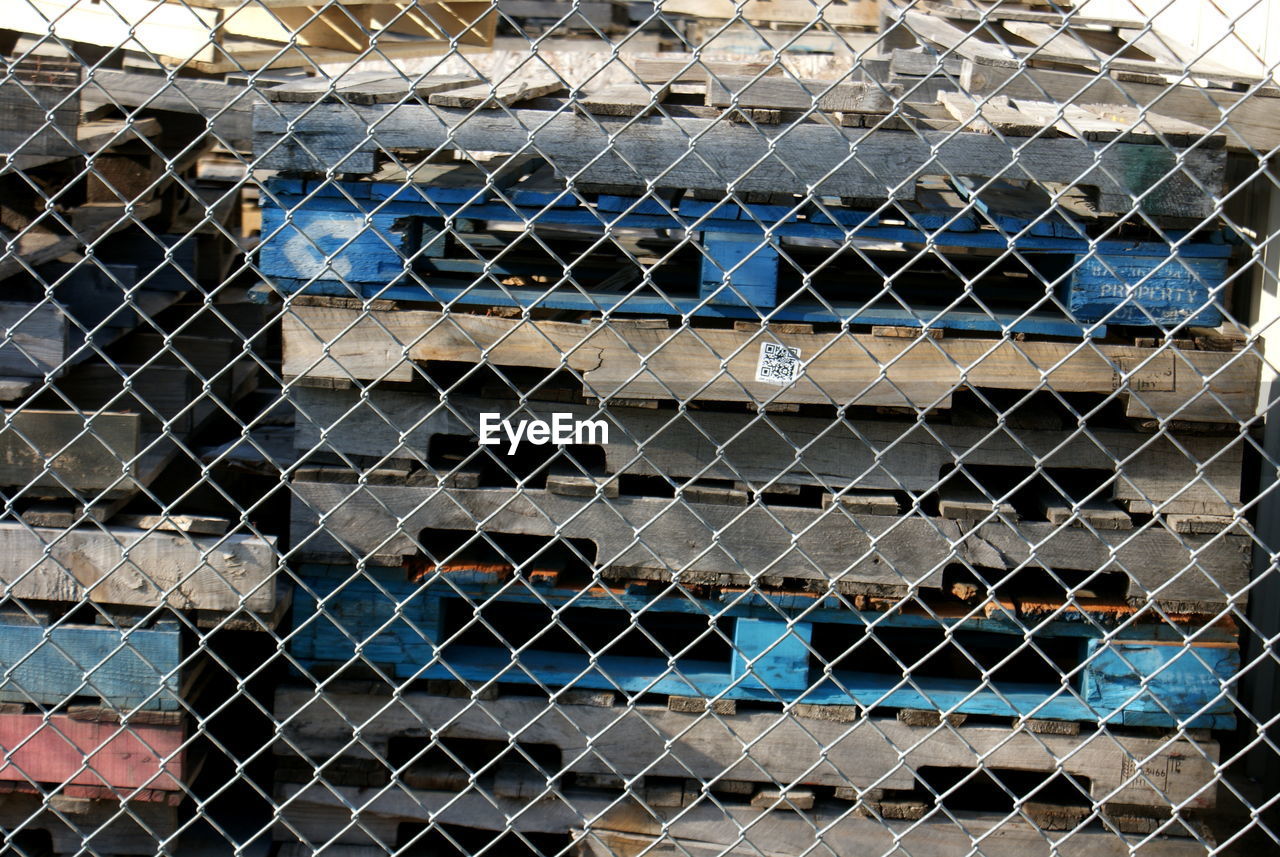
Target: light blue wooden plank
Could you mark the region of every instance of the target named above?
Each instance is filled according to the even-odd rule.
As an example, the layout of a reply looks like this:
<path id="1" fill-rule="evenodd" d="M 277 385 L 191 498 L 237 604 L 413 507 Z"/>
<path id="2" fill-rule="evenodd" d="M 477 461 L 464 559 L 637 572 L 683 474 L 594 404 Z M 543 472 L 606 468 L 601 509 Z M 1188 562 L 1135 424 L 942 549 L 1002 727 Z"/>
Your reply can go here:
<path id="1" fill-rule="evenodd" d="M 731 676 L 740 680 L 743 687 L 761 687 L 781 691 L 804 690 L 809 686 L 808 677 L 810 652 L 808 646 L 812 641 L 813 625 L 807 622 L 799 622 L 789 627 L 786 621 L 740 618 L 735 623 Z"/>
<path id="2" fill-rule="evenodd" d="M 1222 694 L 1224 686 L 1237 672 L 1240 664 L 1238 647 L 1227 644 L 1190 647 L 1176 643 L 1106 642 L 1095 640 L 1088 643 L 1089 662 L 1083 675 L 1082 690 L 1087 702 L 1104 717 L 1117 712 L 1116 722 L 1143 726 L 1153 718 L 1168 720 L 1167 712 L 1184 715 L 1203 709 L 1210 714 L 1230 714 L 1235 708 Z"/>
<path id="3" fill-rule="evenodd" d="M 56 706 L 68 703 L 75 697 L 93 697 L 117 707 L 174 710 L 178 707 L 179 678 L 176 670 L 181 662 L 181 640 L 177 627 L 134 630 L 127 635 L 111 627 L 69 625 L 50 628 L 40 625 L 4 624 L 0 626 L 0 701 Z"/>
<path id="4" fill-rule="evenodd" d="M 390 214 L 375 214 L 367 225 L 362 218 L 305 209 L 293 212 L 291 224 L 285 225 L 285 213 L 277 209 L 268 208 L 263 211 L 263 240 L 259 251 L 260 269 L 268 277 L 307 279 L 321 277 L 356 283 L 385 283 L 403 274 L 406 267 L 405 256 L 425 244 L 425 250 L 420 255 L 444 255 L 444 238 L 430 229 L 420 239 L 416 225 Z"/>

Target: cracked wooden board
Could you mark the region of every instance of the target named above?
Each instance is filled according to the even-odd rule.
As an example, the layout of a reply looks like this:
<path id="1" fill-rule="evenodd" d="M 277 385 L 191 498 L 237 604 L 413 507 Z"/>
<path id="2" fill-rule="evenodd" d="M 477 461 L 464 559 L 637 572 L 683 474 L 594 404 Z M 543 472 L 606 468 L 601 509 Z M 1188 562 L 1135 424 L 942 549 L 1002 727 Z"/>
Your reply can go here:
<path id="1" fill-rule="evenodd" d="M 365 311 L 354 308 L 307 305 L 296 300 L 283 316 L 284 375 L 322 382 L 412 381 L 421 374 L 416 364 L 440 361 L 569 370 L 581 377 L 586 394 L 601 398 L 743 401 L 928 408 L 947 408 L 957 386 L 1012 390 L 1051 389 L 1058 393 L 1114 394 L 1125 400 L 1129 416 L 1204 422 L 1234 422 L 1254 413 L 1261 366 L 1257 354 L 1183 350 L 1048 340 L 1019 342 L 984 338 L 900 339 L 853 333 L 797 333 L 684 327 L 668 329 L 615 321 L 607 325 L 517 319 L 424 310 Z M 798 348 L 804 365 L 800 378 L 786 387 L 755 380 L 759 358 L 766 344 Z"/>

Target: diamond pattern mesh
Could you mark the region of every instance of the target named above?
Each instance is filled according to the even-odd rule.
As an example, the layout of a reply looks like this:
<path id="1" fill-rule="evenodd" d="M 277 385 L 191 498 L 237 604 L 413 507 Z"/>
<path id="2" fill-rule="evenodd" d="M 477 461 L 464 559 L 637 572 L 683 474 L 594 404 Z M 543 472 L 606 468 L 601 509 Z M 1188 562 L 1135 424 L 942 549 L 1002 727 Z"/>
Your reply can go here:
<path id="1" fill-rule="evenodd" d="M 1264 4 L 794 0 L 395 2 L 270 0 L 13 0 L 0 23 L 0 315 L 0 485 L 0 827 L 5 855 L 492 855 L 840 857 L 951 855 L 1252 855 L 1276 852 L 1276 437 L 1270 413 L 1277 289 L 1274 59 Z"/>

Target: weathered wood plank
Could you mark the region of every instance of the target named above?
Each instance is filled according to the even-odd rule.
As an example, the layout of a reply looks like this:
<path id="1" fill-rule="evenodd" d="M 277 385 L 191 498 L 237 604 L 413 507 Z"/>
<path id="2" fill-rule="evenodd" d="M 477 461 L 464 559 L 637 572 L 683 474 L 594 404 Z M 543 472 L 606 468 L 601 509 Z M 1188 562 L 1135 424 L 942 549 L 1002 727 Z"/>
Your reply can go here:
<path id="1" fill-rule="evenodd" d="M 0 582 L 7 597 L 64 602 L 86 601 L 113 605 L 146 606 L 165 604 L 176 609 L 231 612 L 242 608 L 258 614 L 270 614 L 276 605 L 276 590 L 272 581 L 276 565 L 275 543 L 240 533 L 220 538 L 194 538 L 186 534 L 88 525 L 70 530 L 30 528 L 18 523 L 0 522 L 0 554 L 8 559 L 0 568 Z"/>
<path id="2" fill-rule="evenodd" d="M 740 507 L 705 504 L 672 504 L 666 498 L 620 497 L 605 504 L 535 491 L 516 492 L 503 489 L 453 490 L 446 495 L 431 487 L 294 482 L 293 544 L 304 554 L 347 560 L 357 557 L 399 557 L 419 554 L 417 535 L 425 529 L 474 531 L 485 520 L 484 531 L 590 541 L 596 545 L 595 563 L 617 575 L 708 582 L 762 575 L 770 579 L 810 579 L 901 589 L 909 585 L 940 590 L 945 565 L 961 561 L 976 567 L 1012 570 L 1031 560 L 1047 568 L 1127 573 L 1131 600 L 1151 599 L 1170 605 L 1221 605 L 1230 593 L 1242 593 L 1247 580 L 1251 539 L 1237 532 L 1206 537 L 1177 535 L 1152 527 L 1133 532 L 1089 531 L 1030 521 L 1014 526 L 998 521 L 967 530 L 955 521 L 914 516 L 851 516 L 834 509 Z M 318 515 L 326 515 L 326 528 L 318 529 Z M 643 545 L 632 538 L 634 532 L 644 532 Z"/>
<path id="3" fill-rule="evenodd" d="M 1224 178 L 1224 153 L 1197 149 L 1181 154 L 1159 146 L 1112 145 L 1103 151 L 1086 141 L 1071 138 L 1039 139 L 1018 143 L 1017 174 L 1009 174 L 1013 144 L 985 134 L 838 128 L 823 122 L 752 129 L 712 119 L 653 117 L 643 119 L 576 116 L 566 105 L 559 112 L 514 110 L 483 113 L 402 105 L 393 110 L 345 105 L 273 105 L 255 110 L 255 150 L 263 168 L 314 170 L 333 166 L 350 173 L 373 172 L 376 152 L 382 149 L 430 150 L 439 146 L 513 152 L 531 146 L 556 153 L 556 168 L 587 183 L 642 186 L 657 173 L 673 186 L 720 192 L 731 177 L 739 190 L 790 193 L 810 186 L 815 193 L 863 199 L 914 196 L 914 176 L 933 173 L 1021 178 L 1098 188 L 1101 211 L 1128 211 L 1136 195 L 1152 189 L 1151 176 L 1166 177 L 1142 201 L 1142 209 L 1154 215 L 1204 217 L 1213 213 L 1213 199 L 1196 182 L 1216 192 Z M 376 143 L 359 130 L 369 124 L 379 128 Z M 696 140 L 697 157 L 689 156 L 691 140 Z M 854 144 L 860 156 L 848 157 Z"/>
<path id="4" fill-rule="evenodd" d="M 457 88 L 450 88 L 432 93 L 428 98 L 429 104 L 436 107 L 465 109 L 484 108 L 494 109 L 500 106 L 508 106 L 559 92 L 566 88 L 565 83 L 560 78 L 546 74 L 526 75 L 522 72 L 516 72 L 504 81 Z"/>
<path id="5" fill-rule="evenodd" d="M 414 362 L 448 361 L 577 370 L 589 394 L 597 397 L 648 398 L 694 397 L 707 400 L 761 401 L 930 408 L 947 407 L 956 387 L 1029 390 L 1043 385 L 1060 393 L 1127 394 L 1130 415 L 1230 423 L 1254 412 L 1260 363 L 1257 354 L 1143 349 L 1131 346 L 1050 341 L 1019 342 L 973 338 L 911 341 L 851 333 L 796 334 L 715 329 L 640 329 L 405 310 L 365 313 L 357 309 L 295 305 L 283 318 L 285 375 L 318 379 L 411 381 L 419 374 Z M 787 388 L 755 381 L 759 352 L 767 341 L 799 349 L 805 363 L 800 378 Z"/>
<path id="6" fill-rule="evenodd" d="M 691 15 L 695 17 L 728 20 L 741 16 L 744 20 L 774 23 L 810 24 L 817 20 L 831 27 L 876 27 L 879 22 L 879 13 L 877 4 L 868 0 L 836 0 L 817 7 L 805 0 L 748 0 L 738 4 L 730 0 L 670 0 L 662 6 L 664 13 Z"/>
<path id="7" fill-rule="evenodd" d="M 706 101 L 707 106 L 776 109 L 794 111 L 814 109 L 837 112 L 885 114 L 892 110 L 895 95 L 901 91 L 901 87 L 863 83 L 834 83 L 830 81 L 798 80 L 788 76 L 766 76 L 757 80 L 739 73 L 711 78 L 707 80 Z"/>
<path id="8" fill-rule="evenodd" d="M 143 789 L 163 791 L 178 790 L 183 779 L 185 751 L 181 749 L 186 728 L 182 725 L 132 724 L 124 731 L 117 722 L 83 720 L 66 714 L 45 715 L 41 714 L 0 713 L 0 746 L 9 749 L 0 764 L 0 780 L 6 781 L 115 787 L 124 790 Z"/>
<path id="9" fill-rule="evenodd" d="M 117 799 L 98 799 L 76 795 L 86 786 L 69 786 L 58 790 L 56 794 L 45 795 L 14 790 L 0 799 L 0 826 L 9 831 L 42 831 L 48 833 L 53 855 L 69 855 L 90 847 L 104 855 L 129 855 L 153 853 L 157 848 L 157 842 L 166 842 L 169 848 L 179 826 L 179 812 L 176 805 L 167 802 L 131 800 L 126 813 Z"/>
<path id="10" fill-rule="evenodd" d="M 31 493 L 38 497 L 45 488 L 65 491 L 67 487 L 93 495 L 103 491 L 113 494 L 132 492 L 133 461 L 141 450 L 139 414 L 100 413 L 88 418 L 73 411 L 23 409 L 6 412 L 6 424 L 0 431 L 0 485 L 32 486 Z"/>
<path id="11" fill-rule="evenodd" d="M 841 857 L 889 853 L 895 848 L 920 857 L 944 857 L 968 850 L 980 835 L 983 853 L 996 857 L 1196 857 L 1205 851 L 1199 840 L 1119 835 L 1108 830 L 1073 831 L 1055 836 L 1021 821 L 1009 821 L 1001 814 L 954 813 L 955 821 L 884 821 L 848 813 L 845 808 L 808 813 L 768 812 L 748 807 L 709 805 L 647 809 L 614 793 L 567 788 L 554 795 L 544 783 L 533 798 L 498 798 L 477 790 L 420 791 L 282 784 L 276 790 L 276 801 L 286 807 L 290 829 L 281 827 L 278 835 L 292 840 L 300 833 L 310 841 L 364 846 L 393 840 L 401 822 L 420 820 L 427 812 L 436 823 L 501 831 L 511 828 L 527 833 L 567 833 L 581 829 L 585 819 L 591 819 L 589 829 L 578 838 L 592 849 L 578 852 L 586 857 L 636 853 L 706 857 L 724 854 L 785 857 L 813 849 Z M 360 807 L 359 824 L 352 824 L 352 806 Z M 664 843 L 657 852 L 647 850 L 659 836 Z M 601 850 L 601 836 L 610 844 Z"/>
<path id="12" fill-rule="evenodd" d="M 0 344 L 0 374 L 13 377 L 42 378 L 62 365 L 68 353 L 68 322 L 62 313 L 50 302 L 40 304 L 0 301 L 0 328 L 5 338 Z"/>
<path id="13" fill-rule="evenodd" d="M 577 104 L 582 110 L 595 115 L 629 117 L 640 116 L 654 109 L 667 95 L 669 87 L 662 85 L 654 87 L 638 83 L 624 83 L 611 85 L 595 91 L 583 97 Z"/>

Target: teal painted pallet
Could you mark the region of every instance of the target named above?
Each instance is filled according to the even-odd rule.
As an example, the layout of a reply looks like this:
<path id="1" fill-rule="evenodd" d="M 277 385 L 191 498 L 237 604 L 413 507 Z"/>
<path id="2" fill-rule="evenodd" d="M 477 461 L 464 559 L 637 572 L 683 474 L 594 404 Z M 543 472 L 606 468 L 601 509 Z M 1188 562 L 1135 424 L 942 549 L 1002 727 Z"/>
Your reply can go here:
<path id="1" fill-rule="evenodd" d="M 120 709 L 176 710 L 178 706 L 181 639 L 177 623 L 162 623 L 144 629 L 120 630 L 110 627 L 67 624 L 52 626 L 25 623 L 20 619 L 0 617 L 0 701 L 55 707 L 90 698 Z"/>
<path id="2" fill-rule="evenodd" d="M 464 186 L 378 182 L 321 182 L 277 177 L 265 197 L 260 268 L 280 290 L 293 292 L 453 303 L 754 319 L 764 312 L 779 321 L 842 322 L 1061 335 L 1105 334 L 1105 324 L 1216 326 L 1231 249 L 1220 232 L 1190 241 L 1181 232 L 1168 236 L 1180 242 L 1091 239 L 1082 227 L 1056 215 L 1039 221 L 975 208 L 918 212 L 891 220 L 883 213 L 826 205 L 757 205 L 687 199 L 671 193 L 662 199 L 522 190 L 518 183 L 500 193 L 480 181 Z M 608 286 L 617 266 L 596 272 L 574 261 L 575 288 L 498 284 L 499 279 L 544 273 L 552 284 L 565 274 L 562 265 L 541 270 L 454 244 L 477 223 L 558 227 L 601 232 L 620 228 L 688 232 L 699 248 L 699 276 L 669 279 L 670 264 L 651 270 L 657 289 Z M 886 301 L 877 297 L 891 274 L 897 293 L 916 263 L 903 254 L 904 269 L 866 275 L 846 274 L 835 289 L 788 292 L 782 285 L 794 266 L 779 243 L 784 238 L 817 240 L 831 245 L 928 247 L 932 253 L 980 251 L 1011 252 L 1035 270 L 1011 296 L 982 296 L 989 273 L 975 274 L 970 285 L 982 306 L 947 309 L 968 287 L 945 274 L 917 300 Z M 1047 298 L 1045 283 L 1056 283 L 1056 303 Z M 840 265 L 823 265 L 829 275 Z"/>
<path id="3" fill-rule="evenodd" d="M 582 590 L 504 580 L 490 573 L 454 571 L 425 585 L 412 580 L 404 568 L 304 565 L 299 569 L 290 652 L 307 669 L 328 671 L 360 659 L 397 679 L 460 678 L 470 681 L 621 690 L 630 694 L 652 693 L 885 708 L 931 709 L 995 716 L 1022 716 L 1140 726 L 1232 727 L 1234 709 L 1221 693 L 1240 665 L 1233 632 L 1219 628 L 1201 628 L 1194 645 L 1183 645 L 1186 629 L 1150 621 L 1122 627 L 1108 640 L 1098 626 L 1099 615 L 1072 610 L 1049 622 L 1024 621 L 1008 610 L 974 616 L 958 605 L 943 616 L 894 609 L 884 613 L 855 610 L 831 597 L 723 591 L 714 600 L 664 594 L 663 584 Z M 994 673 L 990 681 L 960 677 L 956 670 L 975 672 L 964 651 Z M 646 653 L 647 636 L 620 637 L 632 629 L 631 617 L 664 644 Z M 1032 650 L 1024 639 L 1028 625 L 1035 627 Z M 570 628 L 575 637 L 559 637 L 556 626 Z M 899 664 L 913 666 L 908 682 Z M 480 629 L 497 628 L 503 639 Z"/>

